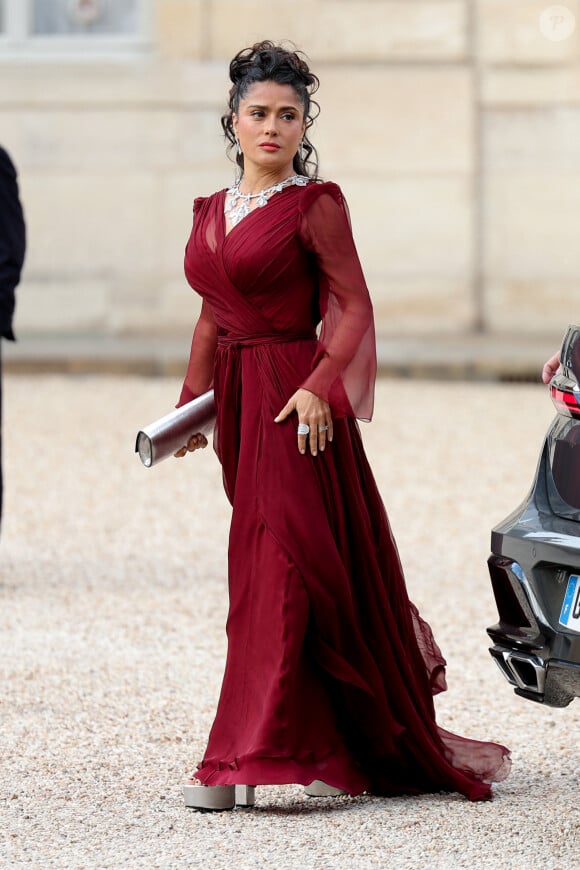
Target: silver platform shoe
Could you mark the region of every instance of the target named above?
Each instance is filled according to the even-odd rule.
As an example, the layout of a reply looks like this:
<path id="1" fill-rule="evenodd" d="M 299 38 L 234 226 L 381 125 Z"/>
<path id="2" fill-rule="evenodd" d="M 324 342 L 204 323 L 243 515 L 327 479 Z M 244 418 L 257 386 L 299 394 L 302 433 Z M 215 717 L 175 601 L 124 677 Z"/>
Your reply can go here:
<path id="1" fill-rule="evenodd" d="M 320 780 L 315 780 L 304 788 L 304 792 L 307 796 L 314 797 L 334 797 L 346 795 L 348 792 L 328 785 Z"/>
<path id="2" fill-rule="evenodd" d="M 184 784 L 183 791 L 185 806 L 192 809 L 213 811 L 230 810 L 237 806 L 242 807 L 252 807 L 255 803 L 255 787 L 244 785 L 208 786 L 199 784 Z"/>

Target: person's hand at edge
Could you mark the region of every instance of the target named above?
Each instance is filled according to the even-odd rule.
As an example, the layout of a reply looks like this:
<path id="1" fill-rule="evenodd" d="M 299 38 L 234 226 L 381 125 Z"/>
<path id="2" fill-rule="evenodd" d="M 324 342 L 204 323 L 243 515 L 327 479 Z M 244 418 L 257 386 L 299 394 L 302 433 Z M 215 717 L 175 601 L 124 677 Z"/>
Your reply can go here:
<path id="1" fill-rule="evenodd" d="M 544 384 L 549 384 L 553 376 L 558 372 L 560 365 L 559 353 L 557 353 L 547 361 L 544 365 L 542 372 L 542 380 Z"/>

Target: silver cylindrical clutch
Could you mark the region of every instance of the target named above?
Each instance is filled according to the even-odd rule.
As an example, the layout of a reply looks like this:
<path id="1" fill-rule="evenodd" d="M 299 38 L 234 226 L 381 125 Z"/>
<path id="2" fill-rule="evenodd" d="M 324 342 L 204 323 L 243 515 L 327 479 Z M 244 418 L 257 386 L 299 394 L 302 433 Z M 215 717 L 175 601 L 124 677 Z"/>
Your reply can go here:
<path id="1" fill-rule="evenodd" d="M 215 425 L 216 413 L 214 401 L 214 391 L 211 390 L 147 426 L 138 432 L 136 440 L 135 450 L 146 467 L 150 467 L 169 457 L 186 444 L 189 438 L 194 434 L 201 433 L 207 436 L 211 433 Z"/>

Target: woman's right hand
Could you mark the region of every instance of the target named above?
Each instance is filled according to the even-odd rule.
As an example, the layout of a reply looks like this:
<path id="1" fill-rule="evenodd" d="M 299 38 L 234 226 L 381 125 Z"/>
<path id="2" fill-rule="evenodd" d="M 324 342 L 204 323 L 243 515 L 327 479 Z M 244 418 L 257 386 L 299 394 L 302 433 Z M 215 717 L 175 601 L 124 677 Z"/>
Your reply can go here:
<path id="1" fill-rule="evenodd" d="M 198 433 L 191 436 L 186 444 L 175 453 L 173 457 L 180 458 L 184 456 L 189 452 L 192 452 L 198 449 L 206 447 L 208 443 L 206 437 L 202 433 Z"/>

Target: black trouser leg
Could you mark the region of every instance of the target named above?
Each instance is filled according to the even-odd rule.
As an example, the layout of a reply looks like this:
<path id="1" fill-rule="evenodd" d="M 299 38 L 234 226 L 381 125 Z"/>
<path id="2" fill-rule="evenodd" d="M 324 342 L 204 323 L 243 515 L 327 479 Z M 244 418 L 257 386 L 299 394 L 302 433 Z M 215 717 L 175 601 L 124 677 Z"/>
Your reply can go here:
<path id="1" fill-rule="evenodd" d="M 3 496 L 3 487 L 2 464 L 2 355 L 1 351 L 2 347 L 2 341 L 0 338 L 0 530 L 1 528 Z"/>

